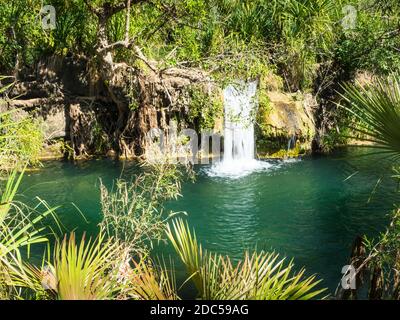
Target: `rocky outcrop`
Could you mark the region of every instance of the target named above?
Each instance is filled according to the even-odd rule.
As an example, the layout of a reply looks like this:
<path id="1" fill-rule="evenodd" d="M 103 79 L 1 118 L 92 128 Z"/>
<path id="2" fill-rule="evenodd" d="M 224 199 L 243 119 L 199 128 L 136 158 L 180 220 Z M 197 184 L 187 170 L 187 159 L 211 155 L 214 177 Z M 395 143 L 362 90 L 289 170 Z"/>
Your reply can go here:
<path id="1" fill-rule="evenodd" d="M 314 109 L 317 104 L 315 98 L 310 94 L 305 94 L 297 93 L 293 94 L 276 91 L 270 91 L 267 93 L 268 101 L 268 105 L 260 107 L 258 118 L 257 143 L 257 152 L 260 157 L 281 157 L 286 155 L 288 147 L 294 150 L 291 154 L 300 153 L 304 153 L 311 150 L 311 144 L 315 134 Z"/>
<path id="2" fill-rule="evenodd" d="M 193 106 L 193 87 L 202 92 L 206 96 L 217 96 L 222 101 L 219 89 L 204 70 L 185 68 L 145 69 L 133 68 L 123 63 L 116 64 L 114 72 L 107 83 L 102 82 L 95 64 L 83 57 L 73 56 L 70 57 L 48 57 L 39 62 L 34 69 L 20 71 L 20 80 L 8 92 L 8 108 L 17 108 L 21 110 L 21 114 L 28 113 L 40 120 L 45 137 L 53 145 L 54 140 L 59 141 L 73 158 L 85 157 L 95 154 L 110 154 L 122 157 L 131 157 L 144 155 L 148 142 L 146 136 L 150 129 L 158 128 L 167 132 L 171 120 L 177 121 L 178 130 L 190 128 L 200 131 L 198 117 L 213 116 L 214 130 L 223 131 L 222 115 L 204 113 L 211 101 L 203 101 Z M 257 150 L 259 156 L 282 156 L 282 150 L 287 151 L 288 141 L 292 140 L 292 145 L 297 152 L 309 150 L 315 133 L 315 126 L 313 117 L 316 101 L 312 95 L 299 93 L 291 94 L 282 92 L 278 86 L 268 85 L 263 89 L 267 94 L 267 104 L 260 105 L 256 128 Z M 211 121 L 206 121 L 209 126 Z"/>
<path id="3" fill-rule="evenodd" d="M 145 136 L 149 130 L 155 128 L 166 130 L 171 119 L 179 119 L 179 130 L 192 125 L 188 121 L 190 98 L 188 88 L 194 85 L 206 92 L 211 92 L 213 85 L 206 72 L 196 69 L 165 68 L 157 71 L 130 67 L 125 63 L 116 64 L 115 70 L 107 83 L 101 81 L 95 64 L 83 57 L 73 56 L 69 57 L 48 57 L 39 62 L 34 68 L 20 71 L 18 81 L 7 91 L 6 104 L 7 109 L 19 109 L 21 115 L 28 113 L 38 119 L 42 124 L 44 134 L 47 140 L 62 139 L 68 145 L 73 157 L 83 157 L 93 154 L 115 154 L 121 157 L 141 156 L 145 151 L 147 141 Z"/>

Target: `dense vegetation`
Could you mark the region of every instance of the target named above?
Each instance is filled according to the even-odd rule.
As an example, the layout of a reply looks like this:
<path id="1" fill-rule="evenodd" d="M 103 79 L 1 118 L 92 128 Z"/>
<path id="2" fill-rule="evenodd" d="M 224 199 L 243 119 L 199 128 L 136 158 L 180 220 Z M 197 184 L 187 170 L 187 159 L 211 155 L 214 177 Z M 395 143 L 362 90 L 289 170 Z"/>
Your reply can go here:
<path id="1" fill-rule="evenodd" d="M 400 148 L 398 137 L 399 133 L 400 101 L 400 90 L 399 75 L 395 74 L 389 77 L 379 78 L 369 85 L 351 84 L 344 85 L 343 103 L 342 107 L 354 117 L 351 126 L 352 131 L 358 133 L 358 138 L 371 144 L 371 153 L 380 154 L 392 162 L 392 177 L 398 180 Z M 391 221 L 385 232 L 381 233 L 377 239 L 370 239 L 366 237 L 356 240 L 350 262 L 356 269 L 355 279 L 358 285 L 358 289 L 363 286 L 368 288 L 368 299 L 389 299 L 398 300 L 400 296 L 400 281 L 398 273 L 400 242 L 400 228 L 398 203 L 390 216 Z M 357 299 L 360 290 L 350 290 L 338 294 L 339 298 L 348 298 Z"/>
<path id="2" fill-rule="evenodd" d="M 287 265 L 274 254 L 246 252 L 244 260 L 235 267 L 229 258 L 206 252 L 198 245 L 195 237 L 181 219 L 169 221 L 176 213 L 164 214 L 163 201 L 179 197 L 182 169 L 167 162 L 146 164 L 144 173 L 138 176 L 133 183 L 118 180 L 114 191 L 101 186 L 102 219 L 96 239 L 87 239 L 84 235 L 79 241 L 74 233 L 66 233 L 56 215 L 57 208 L 50 208 L 42 199 L 34 209 L 14 199 L 24 173 L 17 174 L 16 168 L 4 175 L 7 179 L 2 190 L 0 210 L 0 299 L 85 299 L 179 299 L 173 265 L 150 258 L 151 244 L 167 236 L 188 269 L 188 279 L 194 282 L 198 290 L 198 299 L 311 299 L 325 290 L 315 290 L 317 283 L 314 276 L 305 278 L 303 270 L 295 274 L 292 261 Z M 32 245 L 48 244 L 41 266 L 29 263 L 29 253 Z M 50 243 L 55 236 L 55 246 Z M 51 229 L 51 224 L 59 227 Z M 237 283 L 232 286 L 233 279 Z M 49 218 L 56 222 L 52 224 Z"/>
<path id="3" fill-rule="evenodd" d="M 165 65 L 199 65 L 236 75 L 239 70 L 250 76 L 258 76 L 262 69 L 270 67 L 283 77 L 288 90 L 313 89 L 318 76 L 334 76 L 326 71 L 345 72 L 350 75 L 358 70 L 363 69 L 379 73 L 386 73 L 398 68 L 398 1 L 359 0 L 355 1 L 292 0 L 280 1 L 194 0 L 172 1 L 132 1 L 129 28 L 129 34 L 147 57 L 161 61 Z M 107 5 L 116 8 L 107 22 L 107 35 L 111 43 L 125 39 L 125 1 L 85 1 L 81 0 L 59 1 L 48 1 L 56 8 L 57 22 L 55 30 L 43 30 L 39 20 L 42 1 L 21 0 L 11 2 L 2 1 L 1 18 L 1 70 L 18 72 L 19 68 L 33 63 L 46 54 L 83 54 L 89 57 L 94 56 L 98 39 L 96 32 L 99 22 L 92 10 Z M 133 61 L 137 59 L 136 53 L 125 48 L 115 48 L 116 61 Z M 234 56 L 238 59 L 222 59 Z M 354 11 L 347 6 L 353 6 Z"/>
<path id="4" fill-rule="evenodd" d="M 109 101 L 117 106 L 118 117 L 111 126 L 113 143 L 112 149 L 125 156 L 136 154 L 143 149 L 143 123 L 134 123 L 134 118 L 143 117 L 151 124 L 151 116 L 138 111 L 147 106 L 151 89 L 140 81 L 141 77 L 157 86 L 161 76 L 165 92 L 157 91 L 157 96 L 167 95 L 169 102 L 155 105 L 157 109 L 179 105 L 173 91 L 182 89 L 168 86 L 166 73 L 172 70 L 182 76 L 192 68 L 199 68 L 210 73 L 213 79 L 222 84 L 239 78 L 260 78 L 260 104 L 269 105 L 265 93 L 271 86 L 287 92 L 310 92 L 316 97 L 318 104 L 314 114 L 317 130 L 315 134 L 315 151 L 328 149 L 347 142 L 336 134 L 347 126 L 347 117 L 331 102 L 337 100 L 341 82 L 353 80 L 361 71 L 376 75 L 387 75 L 399 69 L 399 27 L 399 5 L 397 1 L 367 0 L 342 1 L 332 0 L 299 0 L 271 1 L 251 0 L 119 1 L 86 1 L 80 0 L 48 1 L 56 10 L 56 26 L 44 30 L 40 21 L 47 14 L 40 14 L 43 2 L 31 0 L 2 1 L 0 32 L 0 73 L 21 77 L 38 62 L 53 56 L 85 58 L 90 81 L 97 79 L 107 86 Z M 185 120 L 198 129 L 199 125 L 209 126 L 219 115 L 218 108 L 208 111 L 191 113 Z M 97 140 L 96 151 L 105 147 L 104 139 Z M 190 96 L 195 111 L 198 96 Z M 133 67 L 135 76 L 124 69 Z M 125 137 L 135 135 L 134 141 Z M 192 82 L 204 81 L 197 77 Z M 127 80 L 120 84 L 120 77 Z M 199 102 L 205 108 L 204 99 Z M 142 126 L 134 131 L 133 126 Z"/>
<path id="5" fill-rule="evenodd" d="M 398 1 L 364 0 L 272 0 L 185 0 L 181 1 L 137 0 L 88 0 L 48 1 L 56 8 L 56 27 L 44 31 L 41 21 L 42 0 L 0 1 L 0 74 L 7 75 L 1 78 L 0 121 L 0 159 L 1 179 L 0 228 L 0 299 L 179 299 L 173 268 L 162 260 L 157 261 L 149 256 L 154 241 L 167 238 L 188 270 L 188 278 L 196 286 L 198 299 L 309 299 L 322 296 L 314 276 L 306 277 L 303 269 L 295 273 L 293 262 L 286 263 L 273 253 L 246 252 L 242 261 L 235 263 L 228 257 L 206 251 L 197 242 L 195 235 L 184 221 L 165 211 L 163 202 L 180 196 L 180 181 L 191 174 L 190 169 L 168 163 L 145 163 L 144 172 L 132 182 L 117 180 L 113 191 L 101 185 L 102 220 L 97 239 L 78 239 L 74 233 L 67 234 L 58 221 L 55 208 L 51 208 L 41 199 L 35 208 L 16 202 L 15 197 L 26 166 L 37 163 L 44 137 L 36 120 L 30 115 L 19 120 L 15 110 L 37 108 L 37 100 L 21 102 L 13 91 L 17 83 L 33 76 L 41 80 L 36 68 L 41 63 L 50 64 L 51 57 L 71 58 L 76 63 L 83 59 L 91 82 L 95 78 L 101 90 L 97 90 L 92 101 L 104 100 L 115 107 L 115 115 L 109 119 L 113 148 L 127 157 L 143 147 L 143 132 L 161 109 L 175 105 L 182 96 L 188 97 L 192 108 L 185 118 L 197 128 L 211 128 L 221 112 L 221 105 L 215 90 L 206 96 L 202 80 L 221 86 L 235 79 L 259 79 L 259 99 L 262 110 L 267 110 L 268 100 L 264 92 L 272 88 L 286 92 L 308 92 L 316 97 L 318 104 L 315 113 L 317 149 L 329 149 L 347 140 L 344 134 L 361 133 L 356 138 L 371 141 L 397 160 L 400 153 L 398 131 L 400 88 L 396 74 L 400 71 L 400 6 Z M 368 247 L 368 254 L 360 265 L 360 270 L 367 265 L 374 271 L 372 298 L 399 298 L 399 280 L 396 272 L 399 262 L 399 224 L 397 210 L 392 224 L 377 242 Z M 26 258 L 31 246 L 49 242 L 55 237 L 55 246 L 48 246 L 42 265 L 31 265 Z M 366 86 L 348 85 L 362 72 L 381 78 L 377 85 L 374 79 Z M 73 131 L 77 141 L 64 149 L 84 155 L 85 136 Z M 48 230 L 49 218 L 60 228 Z M 158 97 L 156 115 L 149 115 Z M 70 99 L 68 89 L 61 92 Z M 182 120 L 177 111 L 175 120 Z M 340 100 L 344 108 L 336 106 Z"/>

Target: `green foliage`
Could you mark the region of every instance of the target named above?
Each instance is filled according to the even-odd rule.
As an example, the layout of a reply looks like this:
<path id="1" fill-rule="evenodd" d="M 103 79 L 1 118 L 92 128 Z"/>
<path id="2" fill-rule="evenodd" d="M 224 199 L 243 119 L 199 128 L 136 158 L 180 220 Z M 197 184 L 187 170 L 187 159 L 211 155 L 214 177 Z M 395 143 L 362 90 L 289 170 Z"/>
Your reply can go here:
<path id="1" fill-rule="evenodd" d="M 15 200 L 15 197 L 23 176 L 24 170 L 19 175 L 15 169 L 9 174 L 5 183 L 1 185 L 0 210 L 0 298 L 12 298 L 19 295 L 12 281 L 12 277 L 20 276 L 23 268 L 23 251 L 29 254 L 31 246 L 49 241 L 43 234 L 46 228 L 42 223 L 46 217 L 51 216 L 55 218 L 54 213 L 55 208 L 49 208 L 45 202 L 40 199 L 40 205 L 45 207 L 45 211 L 40 213 L 38 211 L 39 206 L 32 208 L 25 205 Z"/>
<path id="2" fill-rule="evenodd" d="M 381 74 L 387 74 L 398 69 L 400 64 L 399 1 L 338 0 L 152 0 L 132 4 L 129 34 L 148 57 L 159 61 L 159 67 L 200 67 L 207 69 L 222 86 L 239 79 L 259 79 L 260 116 L 265 117 L 269 111 L 269 102 L 266 95 L 269 74 L 279 74 L 286 89 L 290 91 L 313 90 L 319 85 L 317 77 L 326 66 L 333 66 L 350 78 L 359 68 Z M 104 235 L 93 241 L 77 242 L 73 234 L 57 244 L 54 253 L 42 268 L 26 267 L 22 262 L 20 249 L 47 240 L 40 232 L 44 230 L 38 223 L 53 211 L 49 209 L 43 215 L 30 217 L 35 210 L 17 205 L 14 198 L 20 179 L 14 171 L 4 185 L 0 207 L 0 297 L 8 297 L 10 288 L 22 286 L 32 289 L 40 298 L 99 299 L 122 297 L 138 299 L 174 299 L 178 297 L 170 273 L 145 258 L 132 266 L 126 253 L 148 253 L 148 247 L 152 240 L 161 238 L 169 215 L 165 215 L 163 203 L 179 196 L 181 175 L 173 166 L 154 168 L 136 178 L 132 183 L 119 180 L 111 192 L 101 185 L 103 221 L 100 226 Z M 304 278 L 304 270 L 294 275 L 292 263 L 286 264 L 274 254 L 262 253 L 247 254 L 239 264 L 234 265 L 229 258 L 204 251 L 186 225 L 179 220 L 168 227 L 168 235 L 190 274 L 202 298 L 217 299 L 309 299 L 319 294 L 313 277 Z M 34 0 L 0 1 L 0 70 L 11 74 L 47 55 L 74 53 L 94 58 L 98 22 L 83 0 L 52 0 L 47 3 L 55 6 L 57 14 L 56 30 L 42 30 L 39 13 L 44 1 Z M 397 159 L 400 153 L 399 115 L 400 93 L 399 77 L 395 76 L 366 88 L 346 85 L 344 97 L 349 104 L 345 107 L 356 119 L 353 128 L 364 140 L 375 143 L 375 148 Z M 31 118 L 16 120 L 16 110 L 0 114 L 0 168 L 9 168 L 37 162 L 43 139 L 37 123 Z M 198 88 L 188 88 L 191 102 L 189 119 L 202 129 L 211 129 L 223 109 L 220 97 L 207 95 Z M 397 264 L 398 231 L 382 235 L 379 266 Z M 125 33 L 126 12 L 121 10 L 108 21 L 107 32 L 110 42 L 123 40 Z M 327 150 L 344 141 L 346 134 L 341 125 L 326 134 L 322 143 Z M 358 12 L 355 28 L 347 30 L 342 27 L 343 6 L 352 4 Z M 115 60 L 140 65 L 133 50 L 119 47 L 112 52 Z M 89 2 L 95 7 L 120 4 L 123 0 L 95 0 Z M 99 150 L 105 148 L 99 128 L 94 131 Z M 125 262 L 123 276 L 115 264 Z M 287 145 L 286 135 L 277 147 L 281 149 Z M 134 110 L 138 104 L 133 98 L 129 107 Z M 125 286 L 115 280 L 115 276 L 122 277 Z M 392 226 L 398 228 L 398 215 Z M 270 128 L 260 128 L 267 135 Z M 132 97 L 138 95 L 130 87 Z M 300 152 L 297 145 L 293 152 Z M 16 289 L 13 297 L 19 297 Z"/>
<path id="3" fill-rule="evenodd" d="M 39 160 L 40 153 L 42 149 L 44 141 L 44 137 L 38 122 L 28 116 L 27 116 L 18 121 L 17 110 L 13 110 L 13 111 L 0 113 L 0 168 L 6 169 L 22 163 L 37 164 Z"/>
<path id="4" fill-rule="evenodd" d="M 110 298 L 116 290 L 112 272 L 108 272 L 116 262 L 116 258 L 118 258 L 118 244 L 110 239 L 104 243 L 101 234 L 97 240 L 85 242 L 84 237 L 78 245 L 73 234 L 68 239 L 65 237 L 61 244 L 56 244 L 54 251 L 54 265 L 50 266 L 50 270 L 54 270 L 55 280 L 53 283 L 57 283 L 56 287 L 51 289 L 57 293 L 58 299 L 67 300 L 88 300 L 95 299 L 99 300 L 103 299 Z"/>
<path id="5" fill-rule="evenodd" d="M 109 236 L 123 242 L 130 252 L 136 254 L 140 253 L 142 254 L 147 253 L 148 247 L 154 240 L 161 239 L 165 228 L 165 221 L 175 213 L 165 214 L 164 202 L 168 200 L 175 199 L 180 196 L 180 183 L 183 173 L 179 167 L 172 163 L 146 163 L 144 168 L 145 172 L 136 177 L 134 181 L 130 182 L 119 179 L 116 182 L 114 188 L 110 191 L 101 183 L 101 202 L 103 219 L 99 227 Z"/>
<path id="6" fill-rule="evenodd" d="M 351 133 L 349 129 L 345 127 L 343 127 L 340 131 L 336 128 L 331 129 L 328 133 L 325 133 L 321 139 L 321 140 L 320 144 L 324 153 L 330 153 L 338 147 L 347 145 Z"/>
<path id="7" fill-rule="evenodd" d="M 368 86 L 345 84 L 343 87 L 345 92 L 343 97 L 347 105 L 343 106 L 356 120 L 356 124 L 350 128 L 361 135 L 356 138 L 366 142 L 372 143 L 371 147 L 376 149 L 376 152 L 385 154 L 393 158 L 393 160 L 397 160 L 400 155 L 400 132 L 399 128 L 400 118 L 400 85 L 399 76 L 395 74 L 387 78 L 378 79 L 376 82 Z"/>
<path id="8" fill-rule="evenodd" d="M 258 300 L 307 300 L 317 296 L 326 290 L 316 290 L 315 288 L 320 281 L 315 281 L 315 276 L 304 277 L 304 268 L 299 273 L 293 274 L 293 263 L 285 264 L 285 259 L 279 259 L 278 254 L 261 252 L 250 254 L 246 251 L 244 259 L 235 266 L 229 257 L 207 252 L 198 244 L 195 234 L 190 231 L 188 224 L 181 219 L 177 219 L 168 225 L 167 234 L 173 246 L 188 270 L 189 277 L 194 283 L 201 299 L 214 300 L 239 300 L 243 299 Z"/>
<path id="9" fill-rule="evenodd" d="M 259 104 L 256 117 L 256 135 L 257 139 L 256 140 L 257 150 L 258 156 L 263 156 L 267 153 L 279 152 L 281 149 L 283 153 L 286 151 L 287 143 L 287 135 L 278 136 L 275 131 L 271 126 L 267 124 L 271 110 L 270 100 L 265 89 L 261 88 L 258 91 L 258 98 Z M 283 159 L 284 154 L 281 155 Z"/>
<path id="10" fill-rule="evenodd" d="M 66 159 L 72 160 L 74 158 L 74 154 L 75 152 L 69 141 L 65 141 L 63 140 L 59 142 L 60 150 L 60 152 L 64 155 Z"/>
<path id="11" fill-rule="evenodd" d="M 350 74 L 359 69 L 367 70 L 379 74 L 386 74 L 398 70 L 399 66 L 399 55 L 397 49 L 400 43 L 398 31 L 398 26 L 400 19 L 400 12 L 398 4 L 376 0 L 374 1 L 357 1 L 355 7 L 357 10 L 357 22 L 355 28 L 341 35 L 335 48 L 335 58 L 345 71 Z"/>
<path id="12" fill-rule="evenodd" d="M 400 212 L 398 208 L 392 212 L 391 223 L 385 232 L 381 233 L 378 239 L 374 239 L 370 240 L 366 238 L 364 240 L 368 254 L 368 268 L 374 271 L 373 277 L 376 277 L 375 282 L 376 283 L 380 281 L 378 290 L 380 295 L 379 299 L 398 300 L 400 299 L 400 279 L 398 273 L 400 262 L 400 249 Z"/>
<path id="13" fill-rule="evenodd" d="M 327 128 L 325 132 L 322 136 L 320 141 L 320 145 L 324 153 L 329 153 L 333 151 L 338 147 L 344 146 L 350 143 L 353 143 L 359 141 L 358 137 L 359 135 L 354 136 L 355 131 L 350 128 L 355 119 L 345 110 L 339 107 L 338 110 L 335 110 L 334 117 L 335 118 L 334 123 L 331 127 Z M 356 141 L 353 140 L 357 137 Z M 358 125 L 355 123 L 356 127 Z"/>
<path id="14" fill-rule="evenodd" d="M 56 0 L 48 1 L 45 5 L 53 5 L 56 10 L 56 28 L 53 30 L 43 30 L 41 23 L 42 17 L 40 11 L 43 5 L 43 1 L 37 0 L 25 0 L 11 1 L 1 0 L 0 19 L 0 53 L 2 58 L 0 62 L 0 70 L 7 71 L 16 68 L 21 68 L 25 64 L 30 65 L 39 59 L 45 54 L 50 54 L 55 53 L 64 55 L 69 52 L 92 52 L 96 37 L 96 23 L 92 16 L 86 7 L 82 0 L 72 0 L 66 1 Z"/>
<path id="15" fill-rule="evenodd" d="M 37 164 L 39 156 L 43 146 L 44 136 L 40 127 L 39 123 L 29 116 L 20 116 L 18 109 L 11 109 L 13 110 L 0 112 L 0 169 L 12 169 L 22 163 Z M 0 109 L 5 105 L 5 101 L 0 96 Z M 10 85 L 0 88 L 0 94 L 13 84 L 11 83 Z M 0 81 L 1 81 L 9 77 L 0 76 Z"/>
<path id="16" fill-rule="evenodd" d="M 400 83 L 398 74 L 393 74 L 388 77 L 377 79 L 370 84 L 362 86 L 361 84 L 347 84 L 343 86 L 344 92 L 343 97 L 346 102 L 341 105 L 351 116 L 354 120 L 351 129 L 357 133 L 356 139 L 370 143 L 375 153 L 386 155 L 390 159 L 396 164 L 394 178 L 399 179 L 398 160 L 400 156 L 400 146 L 399 142 L 400 132 L 399 128 L 400 114 Z M 365 239 L 366 253 L 364 257 L 357 257 L 362 259 L 362 263 L 357 272 L 369 271 L 366 276 L 369 283 L 369 297 L 373 299 L 400 299 L 400 279 L 398 273 L 400 263 L 399 259 L 400 237 L 400 221 L 399 208 L 393 212 L 391 223 L 384 233 L 376 240 Z"/>
<path id="17" fill-rule="evenodd" d="M 98 122 L 94 122 L 92 130 L 94 149 L 94 153 L 101 155 L 104 155 L 107 151 L 111 149 L 111 147 L 110 142 L 108 137 L 105 133 L 103 129 L 99 124 Z M 64 144 L 65 149 L 65 153 L 68 157 L 71 151 L 68 147 L 72 149 L 70 146 Z M 72 151 L 72 157 L 73 155 L 73 149 Z"/>
<path id="18" fill-rule="evenodd" d="M 71 0 L 67 1 L 59 0 L 53 0 L 48 3 L 54 6 L 56 10 L 56 28 L 50 32 L 48 36 L 51 37 L 51 46 L 50 51 L 60 54 L 65 54 L 69 52 L 74 52 L 78 53 L 81 51 L 92 52 L 96 39 L 96 28 L 97 24 L 93 17 L 87 9 L 86 5 L 80 0 Z"/>
<path id="19" fill-rule="evenodd" d="M 146 259 L 147 260 L 142 260 L 138 263 L 134 262 L 134 268 L 125 292 L 127 297 L 139 300 L 178 300 L 177 290 L 175 281 L 175 277 L 173 268 L 168 269 L 164 262 L 159 261 L 157 266 L 153 261 Z"/>
<path id="20" fill-rule="evenodd" d="M 37 58 L 36 51 L 40 42 L 46 39 L 46 35 L 42 30 L 38 19 L 37 19 L 41 6 L 41 1 L 35 0 L 27 0 L 11 1 L 1 0 L 0 19 L 0 55 L 2 58 L 0 62 L 0 70 L 4 71 L 13 68 L 22 62 L 31 63 Z"/>
<path id="21" fill-rule="evenodd" d="M 216 91 L 211 95 L 204 90 L 206 89 L 199 87 L 195 86 L 191 86 L 188 90 L 190 99 L 188 121 L 191 123 L 195 123 L 196 128 L 198 131 L 205 130 L 212 130 L 214 127 L 216 119 L 223 117 L 223 106 L 221 97 Z"/>
<path id="22" fill-rule="evenodd" d="M 222 58 L 218 58 L 218 56 L 211 56 L 203 63 L 203 67 L 215 70 L 213 74 L 216 79 L 224 86 L 240 79 L 245 80 L 263 79 L 269 75 L 275 70 L 265 58 L 269 55 L 265 48 L 256 44 L 248 45 L 242 41 L 238 41 L 233 44 L 229 44 L 226 52 L 222 54 Z"/>
<path id="23" fill-rule="evenodd" d="M 291 149 L 288 150 L 287 148 L 281 149 L 278 151 L 273 153 L 269 156 L 267 157 L 272 158 L 284 159 L 291 158 L 296 158 L 304 154 L 304 150 L 301 149 L 300 143 L 296 143 L 295 147 Z"/>
<path id="24" fill-rule="evenodd" d="M 259 104 L 258 107 L 256 118 L 256 122 L 260 131 L 261 135 L 265 135 L 269 130 L 269 127 L 265 125 L 265 121 L 268 117 L 269 113 L 271 110 L 270 100 L 265 89 L 260 88 L 257 93 L 258 95 L 257 99 Z"/>
<path id="25" fill-rule="evenodd" d="M 120 255 L 120 248 L 117 242 L 111 239 L 105 240 L 103 235 L 100 234 L 96 240 L 87 240 L 83 237 L 78 244 L 73 232 L 69 237 L 65 236 L 61 243 L 57 242 L 54 249 L 52 259 L 48 259 L 43 267 L 39 268 L 29 265 L 24 266 L 22 272 L 14 278 L 15 285 L 32 289 L 38 296 L 52 298 L 59 300 L 100 300 L 113 298 L 120 289 L 120 285 L 117 280 L 117 274 Z"/>
<path id="26" fill-rule="evenodd" d="M 48 257 L 44 259 L 41 266 L 26 264 L 20 252 L 20 248 L 47 241 L 42 234 L 45 228 L 38 225 L 40 221 L 53 212 L 53 208 L 30 221 L 28 214 L 24 216 L 13 200 L 22 177 L 22 173 L 17 180 L 16 171 L 12 174 L 2 194 L 0 212 L 0 296 L 4 298 L 55 299 L 59 300 L 124 299 L 177 299 L 177 294 L 173 274 L 160 262 L 156 265 L 148 258 L 147 244 L 160 236 L 165 229 L 162 203 L 166 200 L 176 198 L 179 194 L 181 173 L 175 165 L 157 163 L 146 166 L 144 173 L 138 177 L 132 185 L 118 179 L 116 190 L 109 193 L 102 184 L 102 204 L 104 219 L 100 225 L 99 236 L 94 240 L 82 238 L 79 242 L 73 233 L 61 241 L 57 241 L 51 255 L 48 247 Z M 140 256 L 140 262 L 131 261 L 132 255 Z M 26 288 L 22 292 L 19 288 Z"/>
<path id="27" fill-rule="evenodd" d="M 217 78 L 230 80 L 241 78 L 247 79 L 257 77 L 271 71 L 278 72 L 284 79 L 285 87 L 291 91 L 313 89 L 320 68 L 333 62 L 349 75 L 360 69 L 381 73 L 387 73 L 396 69 L 400 62 L 397 50 L 400 39 L 397 29 L 400 9 L 395 2 L 383 5 L 381 1 L 359 0 L 275 0 L 271 1 L 255 0 L 177 0 L 157 1 L 132 4 L 129 34 L 148 57 L 155 59 L 168 66 L 201 66 L 212 70 Z M 20 0 L 11 2 L 3 0 L 4 4 L 0 12 L 0 47 L 2 58 L 0 69 L 7 70 L 14 68 L 18 62 L 30 64 L 45 53 L 65 54 L 69 52 L 93 56 L 98 22 L 83 0 L 72 0 L 68 1 L 52 0 L 48 4 L 54 5 L 57 13 L 57 29 L 46 31 L 41 29 L 39 15 L 41 2 L 37 0 Z M 109 20 L 107 31 L 110 43 L 124 39 L 126 16 L 125 11 L 119 11 Z M 347 5 L 353 5 L 357 13 L 354 28 L 346 29 L 342 26 L 346 13 L 343 8 Z M 132 50 L 118 47 L 113 53 L 116 60 L 135 63 L 136 57 Z M 91 1 L 94 7 L 110 4 L 119 4 L 123 1 Z"/>

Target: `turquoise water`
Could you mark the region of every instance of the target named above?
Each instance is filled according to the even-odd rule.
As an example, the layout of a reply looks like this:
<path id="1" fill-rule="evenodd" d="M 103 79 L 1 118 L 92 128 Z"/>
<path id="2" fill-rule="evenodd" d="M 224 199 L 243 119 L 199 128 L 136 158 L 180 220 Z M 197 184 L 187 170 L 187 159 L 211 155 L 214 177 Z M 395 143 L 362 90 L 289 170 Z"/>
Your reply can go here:
<path id="1" fill-rule="evenodd" d="M 297 267 L 305 266 L 309 274 L 315 273 L 324 280 L 323 285 L 333 292 L 339 280 L 342 266 L 347 264 L 352 242 L 357 235 L 364 234 L 374 236 L 383 230 L 388 221 L 387 215 L 398 201 L 395 182 L 390 178 L 390 165 L 376 156 L 358 157 L 364 149 L 343 151 L 328 157 L 310 158 L 290 162 L 274 161 L 269 169 L 237 179 L 210 177 L 207 173 L 209 166 L 196 166 L 197 178 L 195 183 L 184 182 L 182 191 L 183 197 L 167 204 L 169 210 L 186 211 L 188 221 L 196 230 L 198 238 L 207 249 L 230 255 L 233 259 L 239 259 L 245 249 L 274 250 L 289 258 L 293 258 Z M 134 163 L 105 160 L 94 160 L 75 164 L 68 162 L 46 162 L 40 171 L 27 174 L 21 189 L 21 196 L 28 199 L 38 196 L 52 205 L 63 205 L 57 212 L 67 229 L 81 232 L 86 231 L 93 235 L 100 218 L 99 193 L 99 178 L 111 187 L 114 178 L 121 176 L 129 178 L 140 172 Z M 172 253 L 163 245 L 157 248 L 158 253 Z M 381 177 L 382 181 L 373 193 L 374 187 Z M 82 211 L 87 221 L 83 219 L 76 206 Z"/>

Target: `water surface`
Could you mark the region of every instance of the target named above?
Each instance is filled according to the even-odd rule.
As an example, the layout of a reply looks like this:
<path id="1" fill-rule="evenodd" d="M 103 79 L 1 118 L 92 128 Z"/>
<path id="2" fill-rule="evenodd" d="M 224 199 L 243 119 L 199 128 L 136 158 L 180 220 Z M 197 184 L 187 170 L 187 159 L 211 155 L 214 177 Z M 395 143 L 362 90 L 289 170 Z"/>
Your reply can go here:
<path id="1" fill-rule="evenodd" d="M 334 291 L 339 280 L 342 266 L 347 264 L 352 242 L 357 235 L 366 234 L 373 237 L 383 230 L 388 221 L 387 215 L 398 201 L 395 182 L 390 178 L 390 166 L 377 156 L 359 157 L 365 150 L 358 149 L 343 151 L 329 157 L 308 158 L 298 161 L 272 161 L 265 169 L 240 178 L 233 179 L 212 176 L 208 174 L 210 168 L 206 166 L 195 167 L 198 174 L 196 183 L 183 183 L 182 198 L 167 205 L 170 210 L 186 211 L 188 221 L 195 229 L 199 239 L 207 249 L 230 255 L 233 259 L 241 259 L 244 249 L 273 250 L 294 260 L 297 266 L 305 266 L 309 274 L 316 273 L 324 280 L 323 285 Z M 140 171 L 134 163 L 105 160 L 94 160 L 75 164 L 68 162 L 46 162 L 41 170 L 27 174 L 21 189 L 22 195 L 28 199 L 37 196 L 48 201 L 52 205 L 63 205 L 58 214 L 68 230 L 87 231 L 93 235 L 100 219 L 99 190 L 99 178 L 111 187 L 113 180 L 121 175 L 129 180 Z M 157 253 L 168 253 L 173 252 L 164 246 L 159 246 Z M 88 221 L 85 221 L 72 203 L 78 206 Z M 377 181 L 383 177 L 382 182 L 375 188 Z"/>

